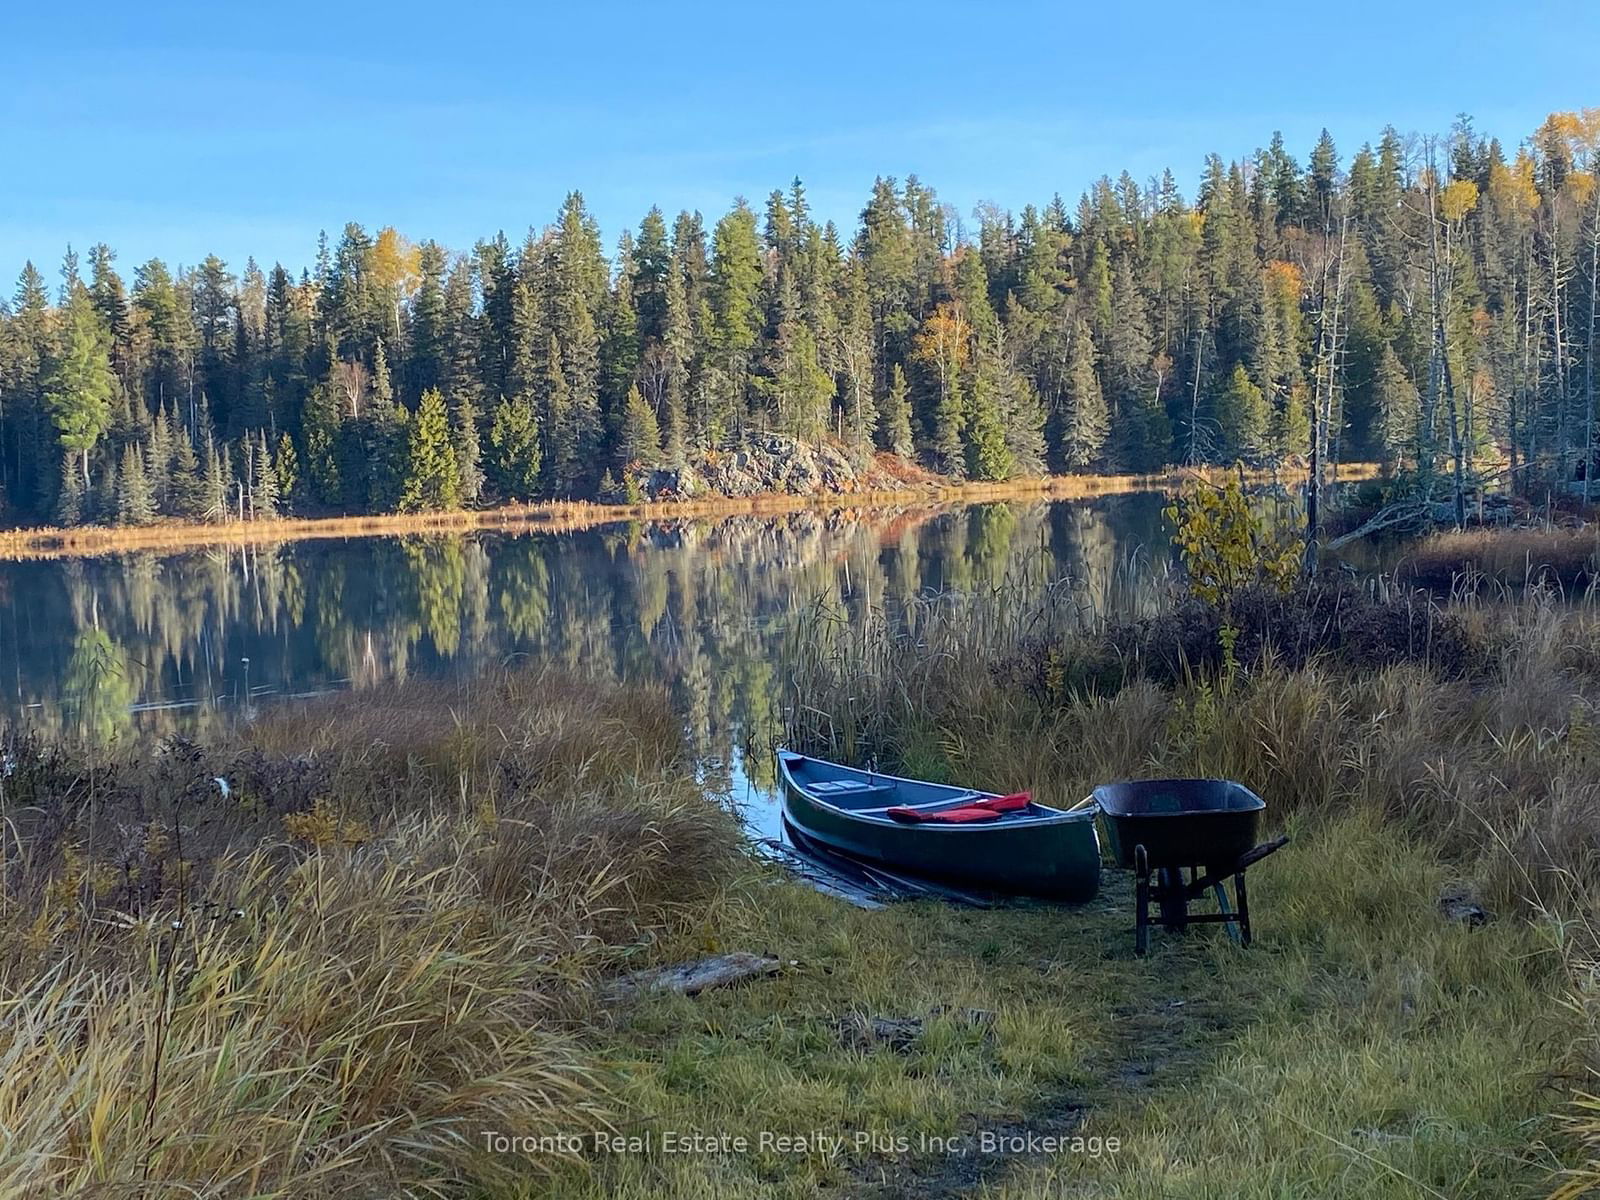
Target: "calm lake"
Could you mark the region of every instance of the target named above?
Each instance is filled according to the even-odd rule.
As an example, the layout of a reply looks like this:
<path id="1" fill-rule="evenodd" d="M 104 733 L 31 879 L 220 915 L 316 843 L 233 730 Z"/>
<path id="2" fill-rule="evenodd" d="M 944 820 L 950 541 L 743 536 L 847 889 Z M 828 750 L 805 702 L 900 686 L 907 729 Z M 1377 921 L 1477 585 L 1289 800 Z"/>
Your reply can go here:
<path id="1" fill-rule="evenodd" d="M 205 734 L 267 705 L 343 688 L 363 689 L 413 675 L 472 674 L 504 662 L 554 660 L 620 677 L 664 680 L 679 701 L 710 783 L 761 810 L 770 766 L 751 756 L 748 773 L 739 747 L 781 727 L 775 653 L 797 619 L 820 601 L 854 613 L 879 605 L 891 615 L 936 592 L 1073 578 L 1100 609 L 1140 606 L 1129 563 L 1159 571 L 1171 554 L 1159 493 L 1071 501 L 1008 503 L 891 511 L 863 509 L 598 526 L 579 531 L 379 537 L 0 563 L 0 715 L 44 730 L 118 739 L 177 731 Z"/>

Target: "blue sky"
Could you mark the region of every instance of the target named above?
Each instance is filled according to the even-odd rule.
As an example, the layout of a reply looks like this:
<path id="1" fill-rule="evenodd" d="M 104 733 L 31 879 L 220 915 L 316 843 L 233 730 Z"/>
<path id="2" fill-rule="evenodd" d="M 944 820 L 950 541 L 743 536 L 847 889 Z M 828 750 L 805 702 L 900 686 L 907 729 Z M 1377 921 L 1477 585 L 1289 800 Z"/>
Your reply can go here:
<path id="1" fill-rule="evenodd" d="M 1190 192 L 1206 152 L 1245 156 L 1278 128 L 1302 162 L 1323 125 L 1347 155 L 1391 122 L 1402 130 L 1445 131 L 1458 111 L 1512 145 L 1553 109 L 1599 105 L 1600 4 L 1458 0 L 1449 5 L 1351 0 L 1340 7 L 1156 0 L 1121 10 L 1114 4 L 813 3 L 784 5 L 395 3 L 362 11 L 332 2 L 80 3 L 8 4 L 0 20 L 0 291 L 31 256 L 53 283 L 64 246 L 109 241 L 126 276 L 150 255 L 191 264 L 213 249 L 237 267 L 248 254 L 297 269 L 310 261 L 317 231 L 353 219 L 461 248 L 502 227 L 514 238 L 551 219 L 567 189 L 581 189 L 610 244 L 655 202 L 668 212 L 699 207 L 712 220 L 740 193 L 755 202 L 800 174 L 818 214 L 852 228 L 875 174 L 917 174 L 964 214 L 985 200 L 1013 209 L 1060 192 L 1071 201 L 1099 174 L 1147 176 L 1170 164 Z"/>

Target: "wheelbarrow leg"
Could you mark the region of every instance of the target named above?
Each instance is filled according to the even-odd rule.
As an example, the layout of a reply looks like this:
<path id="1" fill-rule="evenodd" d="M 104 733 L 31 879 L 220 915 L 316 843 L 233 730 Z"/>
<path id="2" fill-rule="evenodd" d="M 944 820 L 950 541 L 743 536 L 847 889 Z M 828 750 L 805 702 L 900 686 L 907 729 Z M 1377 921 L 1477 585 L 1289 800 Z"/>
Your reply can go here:
<path id="1" fill-rule="evenodd" d="M 1238 921 L 1241 945 L 1248 946 L 1251 942 L 1251 931 L 1245 873 L 1241 870 L 1234 878 L 1235 894 L 1238 911 Z"/>
<path id="2" fill-rule="evenodd" d="M 1221 914 L 1226 918 L 1232 913 L 1223 880 L 1213 885 L 1214 894 Z M 1230 939 L 1237 943 L 1243 944 L 1243 937 L 1239 921 L 1235 919 L 1224 922 L 1224 927 Z"/>
<path id="3" fill-rule="evenodd" d="M 1136 934 L 1135 951 L 1137 956 L 1143 956 L 1147 953 L 1148 945 L 1150 873 L 1147 853 L 1143 845 L 1135 847 L 1136 893 Z"/>

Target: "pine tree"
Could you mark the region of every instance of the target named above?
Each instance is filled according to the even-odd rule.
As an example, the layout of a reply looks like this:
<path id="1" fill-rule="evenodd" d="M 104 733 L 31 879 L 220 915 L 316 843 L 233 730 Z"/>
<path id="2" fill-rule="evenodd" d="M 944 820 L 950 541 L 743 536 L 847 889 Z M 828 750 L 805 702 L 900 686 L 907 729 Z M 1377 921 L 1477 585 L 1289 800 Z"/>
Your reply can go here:
<path id="1" fill-rule="evenodd" d="M 460 507 L 461 487 L 459 464 L 450 434 L 448 413 L 442 394 L 435 388 L 423 394 L 415 419 L 410 421 L 409 466 L 399 504 L 400 511 L 412 512 L 454 509 Z"/>

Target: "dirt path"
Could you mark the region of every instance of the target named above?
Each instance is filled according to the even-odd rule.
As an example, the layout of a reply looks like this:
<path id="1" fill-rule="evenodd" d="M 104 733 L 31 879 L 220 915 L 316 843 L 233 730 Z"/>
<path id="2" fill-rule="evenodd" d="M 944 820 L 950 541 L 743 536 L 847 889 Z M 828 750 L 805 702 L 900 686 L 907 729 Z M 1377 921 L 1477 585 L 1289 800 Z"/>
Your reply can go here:
<path id="1" fill-rule="evenodd" d="M 1238 999 L 1223 994 L 1221 982 L 1206 967 L 1208 942 L 1226 936 L 1219 928 L 1202 926 L 1180 936 L 1153 930 L 1151 955 L 1143 960 L 1133 956 L 1133 903 L 1131 873 L 1108 871 L 1099 898 L 1064 919 L 1063 958 L 1097 959 L 1120 986 L 1122 1001 L 1109 1008 L 1085 1065 L 1089 1077 L 1082 1085 L 1064 1088 L 1033 1108 L 1004 1120 L 974 1117 L 971 1130 L 963 1136 L 962 1153 L 860 1165 L 853 1173 L 852 1200 L 955 1200 L 977 1194 L 1011 1172 L 1049 1157 L 1043 1150 L 982 1154 L 978 1141 L 979 1130 L 1019 1144 L 1080 1133 L 1114 1134 L 1156 1095 L 1188 1085 L 1209 1066 L 1243 1026 Z"/>

